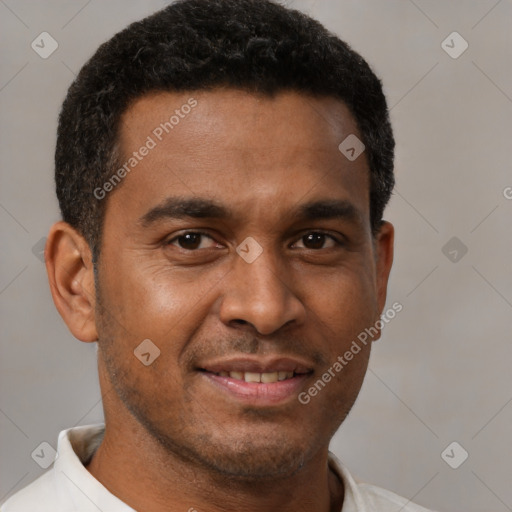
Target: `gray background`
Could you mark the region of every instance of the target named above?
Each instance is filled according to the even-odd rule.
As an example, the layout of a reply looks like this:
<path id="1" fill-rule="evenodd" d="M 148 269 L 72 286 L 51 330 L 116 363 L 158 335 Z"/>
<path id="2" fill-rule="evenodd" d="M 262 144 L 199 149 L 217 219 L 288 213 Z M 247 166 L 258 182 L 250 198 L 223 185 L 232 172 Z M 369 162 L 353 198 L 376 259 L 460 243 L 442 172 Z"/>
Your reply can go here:
<path id="1" fill-rule="evenodd" d="M 397 140 L 397 187 L 385 217 L 397 226 L 396 256 L 390 282 L 388 306 L 399 300 L 404 308 L 386 328 L 382 339 L 374 347 L 370 369 L 356 406 L 334 439 L 332 449 L 358 477 L 394 491 L 428 507 L 444 511 L 512 511 L 512 383 L 510 367 L 512 359 L 512 232 L 510 225 L 512 206 L 510 151 L 512 137 L 511 2 L 506 0 L 451 1 L 435 0 L 289 0 L 285 3 L 311 14 L 360 52 L 383 80 Z M 164 6 L 164 1 L 56 1 L 0 0 L 1 68 L 0 88 L 1 120 L 0 129 L 2 261 L 0 279 L 2 339 L 0 365 L 0 502 L 44 472 L 30 456 L 43 440 L 55 447 L 59 430 L 103 420 L 95 361 L 95 344 L 80 343 L 71 336 L 53 306 L 37 244 L 59 216 L 53 188 L 53 155 L 57 115 L 68 85 L 97 46 L 127 24 Z M 42 59 L 29 45 L 42 31 L 48 31 L 60 46 L 48 59 Z M 458 470 L 449 467 L 440 454 L 455 440 L 470 454 Z M 459 58 L 449 57 L 440 44 L 455 30 L 470 44 Z M 450 461 L 457 461 L 462 451 L 456 446 Z M 448 44 L 458 50 L 461 44 L 448 38 Z M 455 235 L 456 246 L 442 247 Z M 462 243 L 469 250 L 462 258 Z"/>

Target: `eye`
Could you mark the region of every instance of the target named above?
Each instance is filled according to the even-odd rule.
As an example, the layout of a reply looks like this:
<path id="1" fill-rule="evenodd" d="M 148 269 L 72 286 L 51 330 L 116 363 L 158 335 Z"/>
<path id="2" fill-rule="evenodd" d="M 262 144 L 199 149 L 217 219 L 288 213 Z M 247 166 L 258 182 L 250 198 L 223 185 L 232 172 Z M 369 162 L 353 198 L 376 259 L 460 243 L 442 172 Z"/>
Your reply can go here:
<path id="1" fill-rule="evenodd" d="M 174 245 L 180 248 L 193 251 L 199 249 L 204 249 L 211 248 L 218 245 L 213 238 L 205 233 L 189 231 L 181 234 L 167 241 L 165 245 Z M 202 243 L 204 239 L 208 239 L 215 243 L 206 248 Z"/>
<path id="2" fill-rule="evenodd" d="M 302 236 L 300 240 L 302 240 L 306 249 L 314 249 L 312 250 L 333 248 L 344 244 L 333 236 L 326 233 L 316 231 L 312 231 Z M 331 242 L 328 247 L 324 247 L 326 240 Z"/>

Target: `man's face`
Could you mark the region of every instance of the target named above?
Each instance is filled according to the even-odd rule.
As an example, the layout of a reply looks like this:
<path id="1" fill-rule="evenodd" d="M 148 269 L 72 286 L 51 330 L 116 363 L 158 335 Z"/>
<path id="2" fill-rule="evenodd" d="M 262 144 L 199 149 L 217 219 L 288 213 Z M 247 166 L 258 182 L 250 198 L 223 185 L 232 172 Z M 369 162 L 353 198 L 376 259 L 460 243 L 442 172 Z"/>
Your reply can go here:
<path id="1" fill-rule="evenodd" d="M 221 472 L 239 476 L 270 477 L 295 470 L 326 446 L 354 403 L 366 370 L 370 349 L 367 345 L 306 406 L 298 400 L 298 394 L 308 390 L 366 328 L 374 324 L 383 306 L 378 290 L 377 267 L 369 220 L 369 170 L 364 154 L 350 162 L 337 147 L 350 134 L 360 134 L 346 106 L 332 98 L 316 99 L 295 93 L 281 93 L 271 100 L 240 91 L 219 89 L 213 92 L 163 93 L 143 97 L 130 106 L 123 118 L 121 137 L 121 162 L 125 162 L 151 138 L 155 144 L 108 197 L 98 274 L 100 304 L 96 311 L 100 355 L 121 402 L 154 438 L 175 454 Z M 161 352 L 147 367 L 134 354 L 134 350 L 148 338 Z M 193 97 L 198 103 L 167 132 L 157 129 Z"/>

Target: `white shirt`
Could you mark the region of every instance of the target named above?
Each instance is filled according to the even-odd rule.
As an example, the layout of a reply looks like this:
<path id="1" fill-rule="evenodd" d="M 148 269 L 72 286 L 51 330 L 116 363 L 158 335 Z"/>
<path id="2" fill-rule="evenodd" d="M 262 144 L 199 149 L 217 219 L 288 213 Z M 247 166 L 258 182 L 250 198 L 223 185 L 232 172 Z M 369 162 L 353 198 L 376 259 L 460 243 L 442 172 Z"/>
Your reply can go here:
<path id="1" fill-rule="evenodd" d="M 88 472 L 83 463 L 87 464 L 103 439 L 104 431 L 104 423 L 67 429 L 60 432 L 58 440 L 57 456 L 52 468 L 38 478 L 33 482 L 10 497 L 0 508 L 1 512 L 136 512 L 108 491 L 105 487 Z M 424 512 L 429 511 L 389 491 L 364 483 L 357 482 L 331 452 L 328 463 L 343 482 L 345 493 L 341 512 Z"/>

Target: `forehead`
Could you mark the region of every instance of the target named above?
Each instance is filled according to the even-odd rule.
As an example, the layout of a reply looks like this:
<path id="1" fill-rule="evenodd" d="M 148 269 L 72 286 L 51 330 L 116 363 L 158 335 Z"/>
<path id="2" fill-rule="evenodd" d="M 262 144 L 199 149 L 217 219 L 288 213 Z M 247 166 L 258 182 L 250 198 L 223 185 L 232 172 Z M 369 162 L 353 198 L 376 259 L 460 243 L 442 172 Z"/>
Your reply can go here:
<path id="1" fill-rule="evenodd" d="M 281 91 L 272 97 L 229 88 L 220 88 L 210 91 L 172 92 L 157 92 L 143 96 L 134 101 L 121 118 L 121 140 L 123 149 L 129 149 L 149 134 L 161 145 L 188 137 L 199 142 L 203 139 L 220 144 L 225 148 L 231 146 L 240 151 L 250 152 L 252 143 L 273 147 L 277 145 L 289 147 L 322 150 L 331 150 L 339 145 L 341 136 L 352 133 L 359 136 L 357 125 L 349 110 L 342 101 L 331 97 L 316 97 L 293 91 Z"/>
<path id="2" fill-rule="evenodd" d="M 170 196 L 208 197 L 234 208 L 285 208 L 289 202 L 295 206 L 302 196 L 307 203 L 317 195 L 324 199 L 351 198 L 365 215 L 368 209 L 368 167 L 364 153 L 354 161 L 348 160 L 337 147 L 348 135 L 355 135 L 361 139 L 355 120 L 346 106 L 336 98 L 308 96 L 294 91 L 281 92 L 272 98 L 232 89 L 217 89 L 212 91 L 168 92 L 155 93 L 138 98 L 122 116 L 120 134 L 120 164 L 129 169 L 120 187 L 112 196 L 113 203 L 129 201 L 131 210 L 142 211 L 163 201 Z"/>

